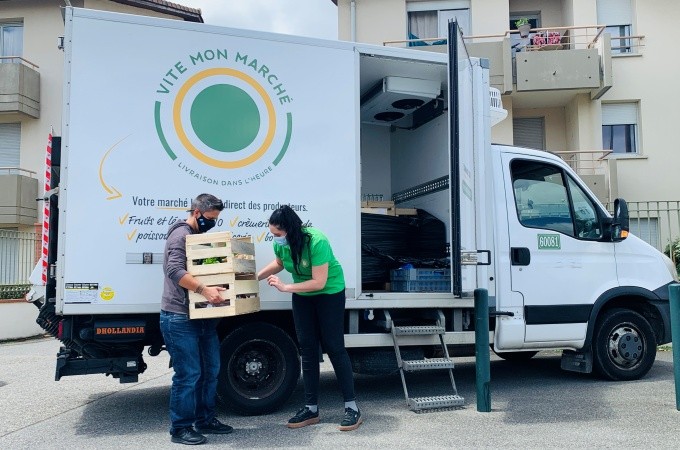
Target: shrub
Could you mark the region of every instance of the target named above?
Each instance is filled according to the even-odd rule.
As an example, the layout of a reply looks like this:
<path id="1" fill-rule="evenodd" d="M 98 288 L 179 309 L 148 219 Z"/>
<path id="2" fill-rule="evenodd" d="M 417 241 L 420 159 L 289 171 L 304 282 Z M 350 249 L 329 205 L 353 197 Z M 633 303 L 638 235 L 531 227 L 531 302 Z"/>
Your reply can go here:
<path id="1" fill-rule="evenodd" d="M 667 245 L 664 250 L 664 254 L 672 259 L 676 265 L 676 269 L 680 274 L 680 237 L 676 238 Z"/>
<path id="2" fill-rule="evenodd" d="M 31 286 L 28 284 L 19 284 L 15 285 L 0 285 L 0 300 L 5 299 L 22 299 L 29 290 Z"/>

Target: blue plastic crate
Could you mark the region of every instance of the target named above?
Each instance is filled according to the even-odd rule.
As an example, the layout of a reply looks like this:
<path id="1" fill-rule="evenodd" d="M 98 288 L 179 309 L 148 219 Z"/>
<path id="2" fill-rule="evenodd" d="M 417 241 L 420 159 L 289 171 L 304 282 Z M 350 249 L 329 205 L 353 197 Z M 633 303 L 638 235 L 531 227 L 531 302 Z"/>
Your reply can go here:
<path id="1" fill-rule="evenodd" d="M 403 292 L 451 292 L 451 282 L 449 269 L 397 269 L 391 271 L 391 287 L 392 291 Z"/>

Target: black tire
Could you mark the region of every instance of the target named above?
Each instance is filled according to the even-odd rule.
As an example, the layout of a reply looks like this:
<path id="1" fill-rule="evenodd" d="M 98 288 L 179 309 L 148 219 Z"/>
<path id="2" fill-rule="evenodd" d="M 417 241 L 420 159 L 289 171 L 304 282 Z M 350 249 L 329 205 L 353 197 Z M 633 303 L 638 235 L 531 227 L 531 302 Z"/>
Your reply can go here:
<path id="1" fill-rule="evenodd" d="M 219 398 L 225 407 L 239 414 L 248 415 L 256 415 L 268 413 L 279 408 L 289 399 L 297 384 L 300 374 L 300 358 L 297 347 L 289 335 L 280 328 L 267 323 L 257 322 L 241 326 L 225 337 L 221 344 L 221 367 L 217 391 Z"/>
<path id="2" fill-rule="evenodd" d="M 506 361 L 519 363 L 520 362 L 525 362 L 529 360 L 535 356 L 539 352 L 535 351 L 529 351 L 507 352 L 496 352 L 494 349 L 494 352 L 497 356 Z"/>
<path id="3" fill-rule="evenodd" d="M 620 381 L 635 380 L 644 376 L 651 368 L 655 360 L 657 347 L 654 331 L 647 320 L 641 315 L 634 311 L 616 308 L 605 312 L 597 323 L 593 340 L 593 362 L 595 371 L 601 376 L 607 379 Z"/>

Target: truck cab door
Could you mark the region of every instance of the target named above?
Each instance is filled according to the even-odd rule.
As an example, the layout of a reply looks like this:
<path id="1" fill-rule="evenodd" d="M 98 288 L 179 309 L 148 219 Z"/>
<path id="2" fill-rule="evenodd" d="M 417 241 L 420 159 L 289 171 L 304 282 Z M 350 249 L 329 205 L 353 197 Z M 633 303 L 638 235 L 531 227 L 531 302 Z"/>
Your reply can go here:
<path id="1" fill-rule="evenodd" d="M 498 317 L 496 335 L 502 338 L 504 325 L 513 324 L 516 333 L 518 324 L 524 326 L 524 339 L 521 343 L 515 334 L 515 342 L 504 342 L 498 338 L 496 344 L 498 349 L 551 347 L 557 341 L 567 346 L 580 346 L 585 337 L 591 309 L 599 294 L 616 285 L 617 279 L 613 243 L 603 241 L 603 220 L 606 214 L 602 207 L 565 166 L 547 158 L 538 158 L 521 154 L 503 153 L 502 160 L 508 222 L 509 244 L 509 262 L 500 265 L 510 271 L 511 298 L 519 300 L 521 308 L 516 310 L 515 317 Z M 504 309 L 501 300 L 500 309 Z"/>

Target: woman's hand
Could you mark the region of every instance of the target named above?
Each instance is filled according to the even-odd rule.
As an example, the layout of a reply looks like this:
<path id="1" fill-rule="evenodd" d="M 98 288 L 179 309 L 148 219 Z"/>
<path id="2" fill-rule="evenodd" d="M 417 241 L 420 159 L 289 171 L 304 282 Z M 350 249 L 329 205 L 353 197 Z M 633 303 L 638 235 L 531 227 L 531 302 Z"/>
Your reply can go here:
<path id="1" fill-rule="evenodd" d="M 288 292 L 289 287 L 288 285 L 283 283 L 278 276 L 274 275 L 271 275 L 267 277 L 267 281 L 268 285 L 274 287 L 280 291 L 281 292 Z"/>

